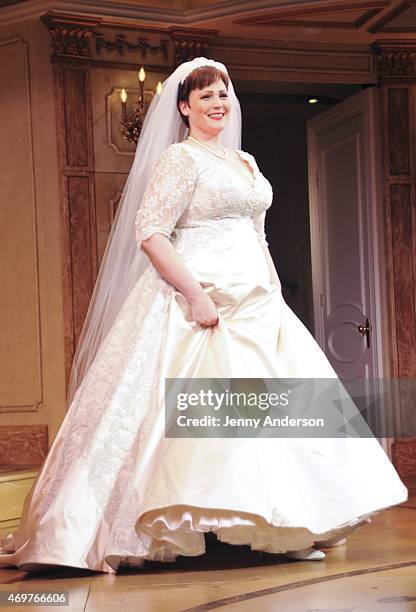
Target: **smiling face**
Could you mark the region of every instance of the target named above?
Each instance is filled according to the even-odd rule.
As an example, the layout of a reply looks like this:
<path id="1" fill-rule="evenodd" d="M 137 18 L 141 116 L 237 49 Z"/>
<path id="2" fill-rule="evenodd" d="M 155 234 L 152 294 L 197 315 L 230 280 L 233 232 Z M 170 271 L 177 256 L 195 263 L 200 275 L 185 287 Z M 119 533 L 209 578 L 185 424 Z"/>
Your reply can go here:
<path id="1" fill-rule="evenodd" d="M 182 100 L 179 105 L 182 114 L 188 118 L 190 127 L 190 133 L 209 138 L 215 137 L 224 129 L 228 122 L 231 108 L 226 85 L 222 80 L 217 80 L 201 89 L 194 89 L 190 92 L 188 102 Z"/>

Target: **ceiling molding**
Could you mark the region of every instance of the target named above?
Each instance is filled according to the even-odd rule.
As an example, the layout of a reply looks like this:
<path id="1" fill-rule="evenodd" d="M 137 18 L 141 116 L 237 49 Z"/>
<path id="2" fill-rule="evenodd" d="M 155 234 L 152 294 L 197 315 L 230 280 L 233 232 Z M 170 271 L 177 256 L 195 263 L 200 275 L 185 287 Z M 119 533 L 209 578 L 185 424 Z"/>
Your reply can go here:
<path id="1" fill-rule="evenodd" d="M 125 23 L 141 21 L 145 21 L 160 23 L 172 22 L 185 25 L 184 11 L 170 8 L 134 5 L 126 3 L 122 4 L 105 0 L 95 2 L 87 0 L 75 0 L 71 1 L 65 0 L 27 0 L 25 2 L 0 9 L 0 25 L 6 25 L 28 19 L 37 18 L 46 13 L 70 13 L 75 16 L 87 16 L 93 18 L 105 18 L 107 22 L 115 19 Z"/>
<path id="2" fill-rule="evenodd" d="M 416 51 L 416 38 L 406 39 L 401 39 L 395 38 L 391 39 L 385 38 L 387 39 L 378 39 L 371 44 L 371 47 L 375 49 L 404 51 L 409 50 Z"/>
<path id="3" fill-rule="evenodd" d="M 116 19 L 125 23 L 132 22 L 149 22 L 189 26 L 227 17 L 243 17 L 264 10 L 292 10 L 296 7 L 303 12 L 319 5 L 319 10 L 324 12 L 326 8 L 344 4 L 344 0 L 241 0 L 237 1 L 221 0 L 202 7 L 187 9 L 181 9 L 152 5 L 142 5 L 136 2 L 118 2 L 110 0 L 27 0 L 16 4 L 0 7 L 0 26 L 32 18 L 38 17 L 47 12 L 57 11 L 66 12 L 109 20 Z M 373 0 L 373 2 L 355 2 L 356 6 L 366 5 L 377 6 L 383 3 L 389 4 L 389 0 Z"/>
<path id="4" fill-rule="evenodd" d="M 289 44 L 275 44 L 271 46 L 251 45 L 247 48 L 245 39 L 227 38 L 218 38 L 213 43 L 211 50 L 217 60 L 228 66 L 233 79 L 260 81 L 309 82 L 314 82 L 318 73 L 323 82 L 340 83 L 376 83 L 374 64 L 374 55 L 368 47 L 361 50 L 344 48 L 338 48 L 332 44 L 330 48 L 323 49 L 308 47 L 297 43 Z"/>
<path id="5" fill-rule="evenodd" d="M 6 7 L 11 5 L 21 3 L 25 1 L 26 0 L 0 0 L 0 8 Z"/>
<path id="6" fill-rule="evenodd" d="M 207 32 L 235 36 L 241 32 L 244 37 L 250 37 L 250 30 L 258 29 L 252 36 L 260 38 L 279 37 L 278 32 L 286 30 L 281 38 L 288 37 L 293 28 L 298 29 L 298 39 L 319 37 L 321 31 L 323 40 L 336 44 L 339 39 L 353 44 L 357 32 L 357 41 L 370 43 L 374 33 L 383 32 L 401 35 L 407 38 L 416 30 L 416 0 L 223 0 L 211 2 L 202 7 L 185 9 L 162 6 L 163 0 L 155 0 L 151 3 L 147 0 L 94 0 L 26 0 L 6 6 L 0 6 L 0 25 L 8 25 L 42 17 L 46 14 L 70 14 L 74 19 L 99 21 L 101 27 L 107 27 L 155 32 L 172 28 L 178 31 L 193 28 L 201 30 L 205 27 Z M 408 25 L 402 15 L 411 10 Z M 265 37 L 262 33 L 266 28 L 270 29 Z M 400 25 L 392 25 L 398 17 Z M 148 1 L 148 5 L 140 4 Z"/>
<path id="7" fill-rule="evenodd" d="M 233 23 L 250 27 L 287 27 L 310 28 L 337 28 L 357 30 L 381 12 L 390 4 L 390 0 L 366 0 L 368 1 L 354 2 L 333 2 L 324 6 L 320 2 L 318 6 L 313 6 L 287 10 L 278 10 L 258 16 L 247 18 L 233 20 Z M 343 14 L 351 12 L 351 20 L 337 20 L 328 18 L 326 20 L 323 16 L 331 14 L 335 15 L 339 13 Z M 323 19 L 317 20 L 309 17 L 319 16 L 322 15 Z"/>
<path id="8" fill-rule="evenodd" d="M 416 31 L 416 25 L 406 27 L 402 26 L 398 27 L 392 26 L 389 27 L 388 24 L 407 11 L 408 9 L 416 6 L 416 0 L 403 0 L 402 2 L 389 11 L 369 27 L 368 31 L 372 33 L 380 32 L 395 33 L 403 33 Z"/>

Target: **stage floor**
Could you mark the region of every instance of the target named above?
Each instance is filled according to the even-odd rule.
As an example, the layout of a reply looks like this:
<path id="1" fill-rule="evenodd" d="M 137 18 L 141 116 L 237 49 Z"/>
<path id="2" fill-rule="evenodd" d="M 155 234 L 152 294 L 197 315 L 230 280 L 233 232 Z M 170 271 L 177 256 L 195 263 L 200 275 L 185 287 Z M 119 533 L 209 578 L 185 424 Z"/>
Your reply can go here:
<path id="1" fill-rule="evenodd" d="M 327 557 L 321 562 L 290 561 L 281 555 L 259 554 L 244 546 L 236 547 L 220 543 L 213 537 L 207 538 L 207 553 L 199 557 L 188 558 L 182 557 L 172 564 L 147 563 L 142 570 L 124 569 L 118 575 L 99 574 L 64 567 L 47 573 L 28 574 L 12 568 L 0 569 L 0 591 L 69 591 L 69 606 L 0 606 L 0 610 L 25 612 L 58 610 L 65 611 L 106 612 L 113 609 L 122 612 L 163 612 L 220 610 L 283 612 L 416 612 L 416 497 L 399 506 L 383 512 L 374 518 L 372 524 L 360 528 L 349 537 L 346 545 L 326 549 Z"/>

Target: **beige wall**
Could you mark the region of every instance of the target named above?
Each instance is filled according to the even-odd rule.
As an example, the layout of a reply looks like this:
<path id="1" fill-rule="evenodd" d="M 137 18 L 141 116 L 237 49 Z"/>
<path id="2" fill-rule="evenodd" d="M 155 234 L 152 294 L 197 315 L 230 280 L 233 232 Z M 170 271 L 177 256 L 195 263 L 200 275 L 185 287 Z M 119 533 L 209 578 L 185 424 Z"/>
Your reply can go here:
<path id="1" fill-rule="evenodd" d="M 41 423 L 49 425 L 49 440 L 53 439 L 65 412 L 60 224 L 53 78 L 50 57 L 50 34 L 42 23 L 38 19 L 0 28 L 0 134 L 1 200 L 0 215 L 1 247 L 0 272 L 2 280 L 0 358 L 0 425 L 35 424 Z"/>
<path id="2" fill-rule="evenodd" d="M 137 99 L 138 91 L 137 72 L 124 70 L 123 66 L 114 69 L 97 67 L 90 70 L 92 98 L 92 111 L 94 154 L 94 176 L 97 252 L 98 264 L 101 264 L 102 259 L 116 209 L 134 158 L 135 145 L 124 140 L 121 135 L 120 124 L 122 118 L 120 96 L 121 88 L 125 88 L 128 94 L 127 108 L 130 113 Z M 149 105 L 158 80 L 165 78 L 163 74 L 152 73 L 148 72 L 146 76 L 145 100 Z"/>

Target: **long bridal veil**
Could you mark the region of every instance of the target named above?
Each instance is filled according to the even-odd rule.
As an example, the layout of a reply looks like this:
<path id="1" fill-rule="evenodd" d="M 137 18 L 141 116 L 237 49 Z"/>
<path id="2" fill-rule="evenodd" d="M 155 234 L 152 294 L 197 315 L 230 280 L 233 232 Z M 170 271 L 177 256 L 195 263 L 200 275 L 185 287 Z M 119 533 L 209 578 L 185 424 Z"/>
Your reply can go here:
<path id="1" fill-rule="evenodd" d="M 202 66 L 212 65 L 226 73 L 226 67 L 221 63 L 202 57 L 180 65 L 164 82 L 161 94 L 155 94 L 147 112 L 136 150 L 134 161 L 123 191 L 107 244 L 86 317 L 79 339 L 73 361 L 67 397 L 67 406 L 71 403 L 97 353 L 98 349 L 110 330 L 125 299 L 147 266 L 148 260 L 144 253 L 138 249 L 135 240 L 134 221 L 154 164 L 169 145 L 181 141 L 186 137 L 188 130 L 182 121 L 177 108 L 178 84 L 193 70 Z M 222 145 L 232 149 L 239 149 L 241 145 L 241 109 L 230 79 L 228 89 L 231 111 L 228 123 L 221 135 Z"/>

